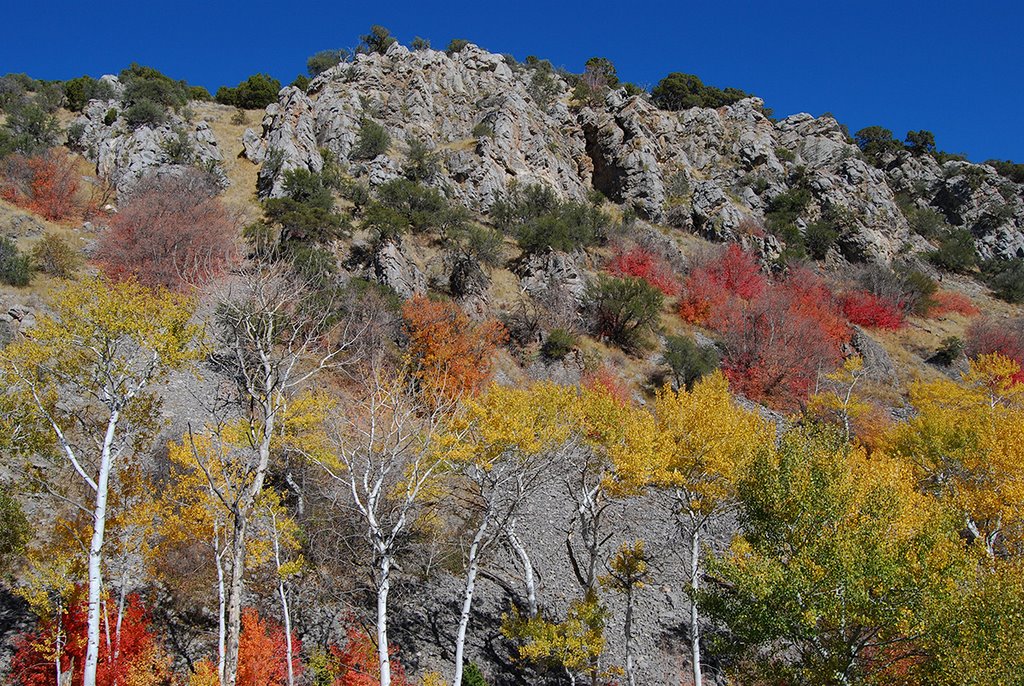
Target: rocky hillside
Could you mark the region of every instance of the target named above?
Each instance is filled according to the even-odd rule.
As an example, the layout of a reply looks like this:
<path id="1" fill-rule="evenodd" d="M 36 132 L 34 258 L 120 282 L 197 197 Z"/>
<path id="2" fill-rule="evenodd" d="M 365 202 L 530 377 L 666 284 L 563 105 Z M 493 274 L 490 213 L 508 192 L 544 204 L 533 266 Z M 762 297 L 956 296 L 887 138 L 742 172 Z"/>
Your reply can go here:
<path id="1" fill-rule="evenodd" d="M 30 592 L 92 526 L 91 491 L 28 431 L 41 397 L 60 399 L 40 410 L 47 436 L 51 412 L 103 416 L 103 392 L 72 394 L 58 381 L 41 396 L 11 359 L 51 381 L 44 358 L 75 349 L 78 339 L 36 350 L 35 326 L 61 307 L 49 294 L 63 287 L 120 314 L 118 296 L 167 328 L 160 341 L 206 335 L 206 344 L 168 355 L 179 363 L 129 416 L 153 419 L 124 441 L 125 462 L 140 468 L 114 474 L 107 585 L 147 605 L 161 648 L 141 655 L 138 669 L 193 684 L 212 684 L 226 578 L 252 612 L 288 615 L 303 643 L 299 684 L 345 684 L 378 670 L 375 627 L 391 626 L 396 685 L 448 683 L 464 618 L 466 685 L 623 684 L 626 663 L 635 684 L 688 683 L 703 663 L 705 683 L 908 683 L 888 670 L 889 659 L 956 684 L 956 670 L 942 662 L 948 608 L 989 592 L 974 576 L 1014 585 L 988 567 L 1020 571 L 1024 521 L 1019 502 L 1024 330 L 1014 273 L 1024 274 L 1024 188 L 996 168 L 889 141 L 865 141 L 830 116 L 773 118 L 761 99 L 742 94 L 717 107 L 659 108 L 654 95 L 459 44 L 445 51 L 383 42 L 279 90 L 265 110 L 194 99 L 195 90 L 139 65 L 89 84 L 95 96 L 51 106 L 62 136 L 0 158 L 0 487 L 0 525 L 17 510 L 34 529 L 24 549 L 0 547 L 0 614 L 0 681 L 15 646 L 9 625 L 26 630 L 48 611 L 47 594 Z M 957 451 L 983 446 L 952 465 L 917 458 L 940 425 Z M 241 651 L 283 668 L 281 628 L 264 643 Z M 262 469 L 249 509 L 224 501 Z M 393 458 L 371 479 L 344 481 L 379 454 Z M 979 488 L 982 515 L 941 491 Z M 386 554 L 370 507 L 396 527 Z M 443 474 L 404 500 L 425 464 Z M 615 578 L 631 553 L 643 562 L 630 584 Z M 89 450 L 92 424 L 82 420 L 69 430 Z M 408 422 L 362 444 L 358 437 L 387 422 Z M 224 542 L 250 535 L 250 562 Z M 863 635 L 834 626 L 833 614 L 866 625 Z M 708 595 L 708 614 L 695 617 L 694 586 Z M 788 546 L 813 548 L 813 559 L 793 563 Z M 276 369 L 253 382 L 255 359 Z M 132 330 L 133 316 L 97 318 Z M 961 441 L 962 425 L 990 428 Z M 956 392 L 951 408 L 927 400 Z M 390 609 L 380 610 L 382 585 L 391 592 Z M 1005 595 L 1024 607 L 1019 583 Z M 805 587 L 822 604 L 803 606 Z M 39 85 L 25 108 L 45 99 Z M 81 374 L 82 388 L 104 375 Z"/>
<path id="2" fill-rule="evenodd" d="M 470 44 L 455 54 L 431 50 L 410 50 L 396 43 L 384 54 L 360 55 L 317 76 L 305 92 L 291 86 L 281 92 L 279 102 L 269 107 L 260 132 L 246 133 L 245 155 L 262 164 L 259 189 L 263 197 L 281 194 L 283 173 L 296 167 L 320 171 L 325 150 L 375 186 L 397 176 L 409 140 L 419 138 L 443 152 L 443 175 L 434 182 L 471 209 L 485 213 L 513 180 L 521 184 L 544 183 L 563 195 L 580 199 L 592 188 L 650 220 L 719 240 L 741 238 L 744 217 L 763 222 L 774 198 L 797 186 L 807 188 L 813 197 L 799 228 L 831 211 L 849 217 L 835 249 L 850 260 L 890 261 L 894 256 L 929 247 L 910 230 L 895 194 L 907 193 L 917 206 L 938 209 L 952 225 L 970 230 L 982 257 L 1024 255 L 1024 190 L 984 165 L 894 153 L 879 169 L 871 165 L 835 119 L 798 114 L 773 122 L 763 114 L 761 101 L 751 98 L 720 109 L 693 108 L 680 113 L 660 111 L 643 97 L 612 90 L 600 105 L 568 107 L 569 86 L 556 76 L 555 98 L 543 105 L 533 87 L 536 71 Z M 383 124 L 394 142 L 388 153 L 370 160 L 352 160 L 353 146 L 365 118 Z M 768 255 L 777 254 L 780 246 L 768 245 Z"/>

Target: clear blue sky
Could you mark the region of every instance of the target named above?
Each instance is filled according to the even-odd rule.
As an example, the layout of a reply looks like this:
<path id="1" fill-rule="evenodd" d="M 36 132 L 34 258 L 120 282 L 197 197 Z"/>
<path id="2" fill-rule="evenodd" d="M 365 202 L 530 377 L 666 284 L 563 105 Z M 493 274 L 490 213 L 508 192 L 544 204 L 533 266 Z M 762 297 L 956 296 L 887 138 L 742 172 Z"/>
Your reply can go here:
<path id="1" fill-rule="evenodd" d="M 794 1 L 658 2 L 464 2 L 330 2 L 180 2 L 52 0 L 45 2 L 10 2 L 4 12 L 6 27 L 0 46 L 0 72 L 25 72 L 37 78 L 57 79 L 117 72 L 133 60 L 213 89 L 263 70 L 287 83 L 305 68 L 305 57 L 322 48 L 352 47 L 372 23 L 383 24 L 405 44 L 418 35 L 443 48 L 452 37 L 466 38 L 494 52 L 539 56 L 576 72 L 594 55 L 611 58 L 623 79 L 652 86 L 669 71 L 693 72 L 712 85 L 737 87 L 762 96 L 778 115 L 832 112 L 853 131 L 870 124 L 884 125 L 901 138 L 908 129 L 931 129 L 941 149 L 968 154 L 971 159 L 1009 158 L 1024 162 L 1024 143 L 1019 124 L 1024 108 L 1024 3 L 1008 1 Z"/>

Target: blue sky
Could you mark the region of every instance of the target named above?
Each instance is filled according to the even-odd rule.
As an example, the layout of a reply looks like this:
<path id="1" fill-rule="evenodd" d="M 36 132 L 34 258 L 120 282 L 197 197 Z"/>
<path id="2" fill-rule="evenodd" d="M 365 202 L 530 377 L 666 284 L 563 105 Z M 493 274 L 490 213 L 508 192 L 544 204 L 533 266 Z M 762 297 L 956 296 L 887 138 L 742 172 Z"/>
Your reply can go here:
<path id="1" fill-rule="evenodd" d="M 305 57 L 322 48 L 351 47 L 373 22 L 385 25 L 405 44 L 418 35 L 443 48 L 452 37 L 467 38 L 494 52 L 538 56 L 577 72 L 588 57 L 599 55 L 613 60 L 622 79 L 652 86 L 669 71 L 693 72 L 712 85 L 737 87 L 762 96 L 778 115 L 832 112 L 854 131 L 871 123 L 888 127 L 901 138 L 908 129 L 931 129 L 941 149 L 968 154 L 971 159 L 1009 158 L 1024 162 L 1024 140 L 1018 123 L 1024 110 L 1024 3 L 1004 1 L 850 1 L 698 2 L 446 2 L 244 2 L 74 2 L 55 0 L 45 3 L 10 3 L 4 13 L 7 29 L 0 45 L 0 72 L 26 72 L 38 78 L 58 79 L 117 72 L 132 60 L 158 68 L 172 76 L 215 89 L 262 70 L 287 83 L 305 68 Z"/>

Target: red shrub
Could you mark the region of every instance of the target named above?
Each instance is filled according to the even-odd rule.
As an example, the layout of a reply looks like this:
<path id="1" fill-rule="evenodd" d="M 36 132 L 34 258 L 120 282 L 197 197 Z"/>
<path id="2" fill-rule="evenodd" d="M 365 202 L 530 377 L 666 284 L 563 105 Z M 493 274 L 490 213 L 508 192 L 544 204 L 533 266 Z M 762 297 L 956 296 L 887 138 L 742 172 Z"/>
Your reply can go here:
<path id="1" fill-rule="evenodd" d="M 287 657 L 285 633 L 281 626 L 271 620 L 261 619 L 256 609 L 248 608 L 243 611 L 242 622 L 242 631 L 239 638 L 237 686 L 284 686 L 287 682 Z M 296 677 L 301 674 L 302 665 L 298 657 L 302 643 L 293 635 L 292 640 L 293 660 L 292 667 Z"/>
<path id="2" fill-rule="evenodd" d="M 817 321 L 826 339 L 837 346 L 849 340 L 851 333 L 849 327 L 831 290 L 820 276 L 806 268 L 796 268 L 790 272 L 784 282 L 773 287 L 783 289 L 791 298 L 790 305 L 795 314 Z"/>
<path id="3" fill-rule="evenodd" d="M 827 309 L 822 309 L 798 289 L 781 287 L 771 289 L 749 303 L 733 302 L 715 317 L 716 328 L 722 336 L 726 351 L 723 361 L 723 370 L 733 387 L 751 399 L 782 409 L 797 409 L 813 387 L 819 373 L 831 371 L 841 358 L 841 345 L 847 333 L 839 338 L 829 323 L 823 324 L 822 318 L 831 321 L 835 314 Z"/>
<path id="4" fill-rule="evenodd" d="M 850 322 L 864 327 L 895 330 L 901 328 L 904 324 L 904 313 L 896 303 L 886 298 L 871 293 L 867 291 L 855 291 L 844 296 L 842 303 L 843 311 Z"/>
<path id="5" fill-rule="evenodd" d="M 604 391 L 613 399 L 621 405 L 625 406 L 629 403 L 631 394 L 625 382 L 609 366 L 605 364 L 590 372 L 584 373 L 580 383 L 587 389 Z"/>
<path id="6" fill-rule="evenodd" d="M 662 258 L 648 250 L 639 247 L 635 247 L 625 252 L 618 250 L 606 268 L 609 273 L 620 278 L 633 277 L 642 279 L 659 290 L 667 296 L 674 297 L 680 294 L 680 285 L 670 266 Z"/>
<path id="7" fill-rule="evenodd" d="M 986 318 L 974 322 L 968 329 L 965 350 L 966 355 L 972 359 L 981 355 L 997 353 L 1014 360 L 1021 364 L 1022 370 L 1013 377 L 1017 383 L 1024 383 L 1024 318 L 1020 318 L 1002 322 Z"/>
<path id="8" fill-rule="evenodd" d="M 679 304 L 678 312 L 683 319 L 692 323 L 705 324 L 713 312 L 720 309 L 729 300 L 733 298 L 749 301 L 764 292 L 767 282 L 754 255 L 744 252 L 737 244 L 731 244 L 718 258 L 693 269 L 686 280 L 683 297 Z"/>
<path id="9" fill-rule="evenodd" d="M 197 175 L 156 178 L 143 182 L 135 191 L 124 208 L 111 219 L 109 229 L 100 238 L 95 259 L 107 276 L 116 280 L 135 277 L 141 284 L 181 290 L 191 286 L 199 287 L 223 272 L 236 259 L 236 226 L 222 204 L 215 196 L 216 189 Z"/>
<path id="10" fill-rule="evenodd" d="M 66 219 L 78 212 L 75 196 L 78 190 L 79 176 L 72 157 L 58 148 L 39 156 L 27 157 L 13 154 L 4 160 L 0 185 L 0 195 L 6 200 L 54 221 Z"/>
<path id="11" fill-rule="evenodd" d="M 933 304 L 929 310 L 928 317 L 936 317 L 951 313 L 959 314 L 969 317 L 978 315 L 980 311 L 966 295 L 949 291 L 939 291 L 930 298 Z"/>
<path id="12" fill-rule="evenodd" d="M 380 672 L 379 659 L 375 642 L 366 632 L 354 626 L 349 627 L 344 647 L 331 646 L 328 653 L 327 672 L 332 680 L 330 686 L 380 686 Z M 410 686 L 402 665 L 395 656 L 396 651 L 392 648 L 389 652 L 391 669 L 391 683 L 395 686 Z"/>
<path id="13" fill-rule="evenodd" d="M 19 686 L 50 686 L 55 682 L 56 660 L 55 646 L 58 636 L 65 641 L 61 652 L 60 663 L 62 672 L 73 671 L 70 683 L 74 686 L 82 685 L 86 650 L 87 628 L 87 601 L 83 598 L 74 603 L 69 610 L 47 621 L 41 622 L 35 631 L 25 635 L 16 641 L 16 651 L 11 663 L 11 676 Z M 110 649 L 102 625 L 97 676 L 97 685 L 102 686 L 130 683 L 133 676 L 150 675 L 163 675 L 166 681 L 170 678 L 168 661 L 162 656 L 150 627 L 150 619 L 138 596 L 133 594 L 128 599 L 123 618 L 119 637 L 115 634 L 110 636 Z M 107 610 L 116 615 L 116 606 L 110 606 Z M 158 679 L 144 681 L 138 680 L 143 683 L 162 682 Z"/>

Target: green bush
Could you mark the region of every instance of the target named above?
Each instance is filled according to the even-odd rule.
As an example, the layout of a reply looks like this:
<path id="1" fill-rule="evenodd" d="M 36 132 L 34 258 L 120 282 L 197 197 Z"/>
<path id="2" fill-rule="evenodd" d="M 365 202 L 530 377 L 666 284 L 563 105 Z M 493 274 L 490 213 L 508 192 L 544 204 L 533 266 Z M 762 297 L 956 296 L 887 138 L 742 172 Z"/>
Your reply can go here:
<path id="1" fill-rule="evenodd" d="M 651 91 L 653 101 L 659 108 L 674 111 L 679 111 L 697 107 L 716 108 L 732 104 L 751 95 L 734 88 L 721 89 L 703 84 L 700 78 L 695 75 L 677 72 L 673 72 L 661 80 Z"/>
<path id="2" fill-rule="evenodd" d="M 9 493 L 13 490 L 6 485 L 0 491 L 0 574 L 6 574 L 10 569 L 13 560 L 22 553 L 31 538 L 32 529 L 18 502 Z"/>
<path id="3" fill-rule="evenodd" d="M 421 139 L 412 137 L 409 141 L 409 150 L 406 163 L 403 169 L 403 174 L 409 179 L 416 182 L 428 182 L 434 179 L 440 171 L 440 161 L 437 153 Z"/>
<path id="4" fill-rule="evenodd" d="M 1007 302 L 1014 303 L 1024 303 L 1024 259 L 1019 258 L 999 259 L 988 260 L 982 264 L 982 278 L 996 296 Z"/>
<path id="5" fill-rule="evenodd" d="M 493 127 L 489 124 L 485 122 L 479 122 L 472 128 L 472 136 L 477 139 L 493 137 L 494 134 Z"/>
<path id="6" fill-rule="evenodd" d="M 213 100 L 213 98 L 209 91 L 204 86 L 188 86 L 187 90 L 188 98 L 189 100 L 207 102 Z"/>
<path id="7" fill-rule="evenodd" d="M 467 221 L 457 226 L 448 228 L 442 237 L 446 248 L 449 252 L 471 259 L 488 266 L 497 266 L 503 260 L 504 236 L 497 230 Z"/>
<path id="8" fill-rule="evenodd" d="M 699 346 L 691 336 L 667 336 L 666 345 L 660 361 L 669 367 L 675 384 L 676 388 L 691 388 L 695 382 L 716 369 L 719 364 L 719 356 L 713 348 Z"/>
<path id="9" fill-rule="evenodd" d="M 356 51 L 367 53 L 376 53 L 383 54 L 396 42 L 395 38 L 391 36 L 389 30 L 382 26 L 378 25 L 373 25 L 370 29 L 369 33 L 361 36 L 361 43 Z"/>
<path id="10" fill-rule="evenodd" d="M 949 233 L 952 229 L 945 217 L 941 212 L 929 207 L 920 208 L 910 203 L 902 203 L 901 208 L 912 230 L 919 235 L 930 240 L 938 238 Z"/>
<path id="11" fill-rule="evenodd" d="M 272 77 L 262 73 L 258 73 L 251 76 L 233 88 L 222 86 L 217 91 L 215 100 L 219 103 L 244 109 L 262 109 L 277 101 L 277 96 L 281 88 L 280 82 Z"/>
<path id="12" fill-rule="evenodd" d="M 422 51 L 429 50 L 431 46 L 430 40 L 416 36 L 410 44 L 411 49 L 415 51 Z"/>
<path id="13" fill-rule="evenodd" d="M 56 145 L 61 133 L 61 128 L 54 115 L 38 103 L 25 101 L 10 104 L 7 108 L 7 121 L 0 130 L 0 137 L 4 141 L 0 146 L 0 157 L 15 152 L 30 156 L 38 154 Z"/>
<path id="14" fill-rule="evenodd" d="M 512 183 L 505 198 L 498 201 L 492 206 L 491 215 L 498 229 L 515 236 L 520 247 L 527 253 L 535 253 L 550 249 L 568 252 L 589 246 L 597 242 L 610 224 L 610 219 L 596 204 L 573 201 L 560 201 L 549 187 L 538 185 L 520 187 Z"/>
<path id="15" fill-rule="evenodd" d="M 363 118 L 351 154 L 352 159 L 372 159 L 387 152 L 390 145 L 390 136 L 385 128 L 381 125 L 368 118 Z"/>
<path id="16" fill-rule="evenodd" d="M 446 52 L 450 55 L 460 53 L 466 46 L 470 44 L 470 41 L 463 39 L 452 39 L 449 43 Z"/>
<path id="17" fill-rule="evenodd" d="M 125 119 L 130 126 L 137 127 L 148 125 L 154 127 L 161 125 L 167 120 L 167 111 L 163 106 L 153 100 L 145 99 L 141 99 L 128 106 L 123 113 Z"/>
<path id="18" fill-rule="evenodd" d="M 462 682 L 463 686 L 489 686 L 484 678 L 480 669 L 474 662 L 467 662 L 464 666 L 463 677 Z"/>
<path id="19" fill-rule="evenodd" d="M 8 285 L 19 287 L 27 286 L 31 280 L 32 272 L 32 266 L 30 257 L 21 253 L 14 241 L 6 236 L 0 238 L 0 281 Z"/>
<path id="20" fill-rule="evenodd" d="M 125 87 L 123 102 L 126 106 L 142 101 L 150 101 L 159 105 L 163 108 L 180 108 L 187 104 L 191 95 L 190 88 L 185 81 L 176 81 L 152 68 L 133 63 L 129 67 L 121 72 L 119 76 L 121 82 Z"/>
<path id="21" fill-rule="evenodd" d="M 868 126 L 854 133 L 854 141 L 873 165 L 879 165 L 884 157 L 904 150 L 904 146 L 893 137 L 892 131 L 880 126 Z"/>
<path id="22" fill-rule="evenodd" d="M 303 74 L 299 74 L 289 85 L 293 87 L 299 88 L 300 90 L 305 91 L 309 88 L 310 78 Z"/>
<path id="23" fill-rule="evenodd" d="M 174 136 L 165 140 L 161 141 L 160 146 L 161 150 L 167 157 L 169 163 L 182 165 L 189 165 L 195 160 L 196 156 L 192 141 L 187 132 L 183 129 L 175 127 Z"/>
<path id="24" fill-rule="evenodd" d="M 247 229 L 251 242 L 274 245 L 274 233 L 276 233 L 278 245 L 285 254 L 290 255 L 301 244 L 325 244 L 346 233 L 350 227 L 345 217 L 336 212 L 334 200 L 321 175 L 302 169 L 285 171 L 284 187 L 285 197 L 267 199 L 263 204 L 264 223 L 253 225 Z M 277 227 L 275 232 L 268 227 Z"/>
<path id="25" fill-rule="evenodd" d="M 821 260 L 825 258 L 829 250 L 834 246 L 840 235 L 839 230 L 830 222 L 826 220 L 820 220 L 807 225 L 804 237 L 804 241 L 808 253 L 816 260 Z"/>
<path id="26" fill-rule="evenodd" d="M 67 278 L 75 272 L 80 262 L 80 258 L 77 252 L 63 239 L 55 234 L 46 234 L 36 245 L 33 249 L 32 256 L 35 268 L 44 273 L 61 278 Z"/>
<path id="27" fill-rule="evenodd" d="M 944 338 L 939 348 L 932 356 L 929 361 L 946 366 L 950 365 L 958 359 L 963 352 L 965 347 L 963 340 L 955 336 Z"/>
<path id="28" fill-rule="evenodd" d="M 966 228 L 955 228 L 948 231 L 940 240 L 939 247 L 927 255 L 930 262 L 943 270 L 956 273 L 967 273 L 974 269 L 978 260 L 973 236 Z"/>
<path id="29" fill-rule="evenodd" d="M 110 126 L 114 124 L 119 116 L 119 111 L 115 108 L 109 108 L 105 114 L 103 121 L 106 126 Z"/>
<path id="30" fill-rule="evenodd" d="M 592 315 L 593 329 L 596 334 L 612 341 L 627 351 L 637 351 L 645 346 L 647 333 L 656 327 L 664 301 L 664 294 L 645 280 L 637 278 L 621 279 L 601 274 L 588 286 L 585 298 L 588 310 Z"/>
<path id="31" fill-rule="evenodd" d="M 65 107 L 72 111 L 81 112 L 89 101 L 95 99 L 106 100 L 112 98 L 114 94 L 113 88 L 107 81 L 100 81 L 88 76 L 81 76 L 64 82 L 63 86 Z"/>
<path id="32" fill-rule="evenodd" d="M 337 49 L 335 50 L 322 50 L 309 57 L 307 61 L 307 70 L 310 77 L 314 77 L 348 59 L 349 55 L 348 51 L 343 49 Z"/>
<path id="33" fill-rule="evenodd" d="M 462 207 L 450 205 L 447 199 L 437 190 L 404 178 L 399 178 L 385 183 L 378 189 L 377 200 L 371 203 L 365 213 L 364 226 L 380 240 L 395 238 L 410 230 L 418 233 L 434 230 L 439 231 L 442 237 L 462 231 L 468 222 L 468 214 Z"/>
<path id="34" fill-rule="evenodd" d="M 549 360 L 555 361 L 564 359 L 575 348 L 578 343 L 578 338 L 570 332 L 564 329 L 557 328 L 550 331 L 541 349 L 541 353 Z"/>

